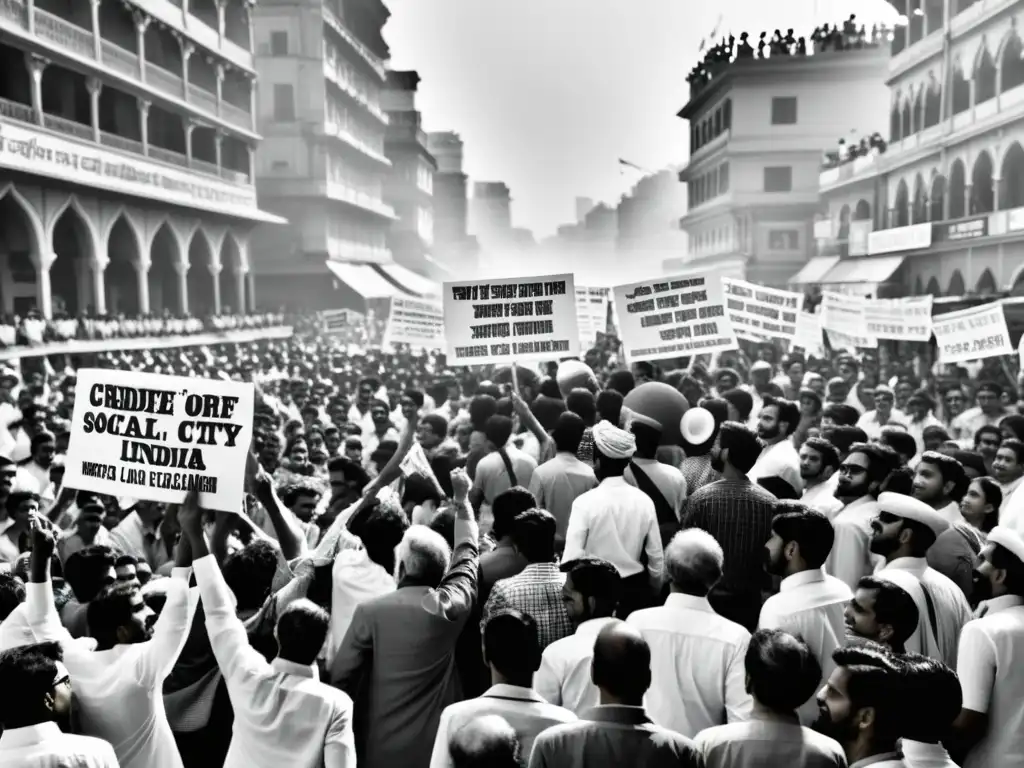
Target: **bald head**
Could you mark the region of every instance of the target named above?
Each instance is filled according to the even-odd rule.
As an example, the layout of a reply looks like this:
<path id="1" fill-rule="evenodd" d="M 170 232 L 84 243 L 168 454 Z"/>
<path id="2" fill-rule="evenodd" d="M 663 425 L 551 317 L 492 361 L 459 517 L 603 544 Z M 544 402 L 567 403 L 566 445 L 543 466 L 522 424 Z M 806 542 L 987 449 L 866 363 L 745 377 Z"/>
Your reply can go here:
<path id="1" fill-rule="evenodd" d="M 502 717 L 495 715 L 489 715 L 475 718 L 460 728 L 450 737 L 449 750 L 454 768 L 515 768 L 521 765 L 518 761 L 520 749 L 517 734 L 510 724 Z"/>
<path id="2" fill-rule="evenodd" d="M 603 628 L 595 641 L 592 668 L 592 680 L 601 691 L 601 702 L 639 706 L 651 682 L 651 655 L 649 646 L 637 629 L 621 621 L 612 621 Z"/>

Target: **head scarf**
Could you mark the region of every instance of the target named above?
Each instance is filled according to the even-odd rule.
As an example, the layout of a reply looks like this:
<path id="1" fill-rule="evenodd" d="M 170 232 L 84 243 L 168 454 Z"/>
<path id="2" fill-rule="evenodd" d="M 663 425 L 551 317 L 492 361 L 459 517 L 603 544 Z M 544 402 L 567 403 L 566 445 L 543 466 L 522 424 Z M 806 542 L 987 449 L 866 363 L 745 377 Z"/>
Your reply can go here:
<path id="1" fill-rule="evenodd" d="M 618 428 L 607 421 L 601 421 L 592 428 L 595 449 L 603 455 L 612 459 L 627 459 L 632 457 L 636 448 L 635 436 L 631 433 Z"/>

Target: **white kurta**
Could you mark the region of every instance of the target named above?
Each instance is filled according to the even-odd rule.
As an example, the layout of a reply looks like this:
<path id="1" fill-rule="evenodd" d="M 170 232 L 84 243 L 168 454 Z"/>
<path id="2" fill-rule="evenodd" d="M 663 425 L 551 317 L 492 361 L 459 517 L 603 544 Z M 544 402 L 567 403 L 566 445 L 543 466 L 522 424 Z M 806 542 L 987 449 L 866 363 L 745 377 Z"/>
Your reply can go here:
<path id="1" fill-rule="evenodd" d="M 871 522 L 878 513 L 877 501 L 872 496 L 863 496 L 845 506 L 833 520 L 834 530 L 834 543 L 825 567 L 826 572 L 844 582 L 852 590 L 856 590 L 857 582 L 863 577 L 872 574 L 881 559 L 870 552 Z"/>

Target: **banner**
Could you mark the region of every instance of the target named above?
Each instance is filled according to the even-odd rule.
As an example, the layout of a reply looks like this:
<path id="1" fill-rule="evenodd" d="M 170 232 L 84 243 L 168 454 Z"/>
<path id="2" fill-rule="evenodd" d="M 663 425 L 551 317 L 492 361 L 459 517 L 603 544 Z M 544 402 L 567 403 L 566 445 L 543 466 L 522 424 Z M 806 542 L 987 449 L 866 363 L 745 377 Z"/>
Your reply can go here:
<path id="1" fill-rule="evenodd" d="M 347 309 L 323 310 L 320 314 L 323 325 L 323 331 L 326 333 L 343 333 L 349 331 L 352 327 L 364 324 L 366 319 L 364 314 Z"/>
<path id="2" fill-rule="evenodd" d="M 803 294 L 764 287 L 741 280 L 723 277 L 722 282 L 729 314 L 736 337 L 758 342 L 773 339 L 792 341 L 796 333 L 797 315 L 803 304 Z"/>
<path id="3" fill-rule="evenodd" d="M 245 465 L 252 437 L 254 386 L 247 383 L 102 369 L 79 370 L 64 480 L 68 487 L 105 494 L 168 503 L 181 503 L 189 489 L 199 489 L 202 508 L 237 513 L 243 509 Z"/>
<path id="4" fill-rule="evenodd" d="M 933 296 L 928 295 L 896 299 L 868 299 L 865 305 L 865 317 L 868 334 L 877 339 L 888 339 L 904 341 L 929 341 L 932 334 L 932 314 Z"/>
<path id="5" fill-rule="evenodd" d="M 1014 354 L 1014 349 L 1011 343 L 1004 313 L 1001 303 L 995 302 L 967 309 L 935 316 L 933 320 L 933 329 L 939 353 L 939 362 L 945 364 L 973 361 L 983 358 Z"/>
<path id="6" fill-rule="evenodd" d="M 444 349 L 444 316 L 442 306 L 435 302 L 394 297 L 391 300 L 390 311 L 383 338 L 383 345 L 405 344 L 429 350 Z"/>
<path id="7" fill-rule="evenodd" d="M 491 282 L 445 282 L 443 300 L 448 365 L 473 365 L 526 360 L 550 360 L 578 356 L 580 347 L 575 302 L 576 296 L 572 274 L 519 278 L 505 278 Z"/>
<path id="8" fill-rule="evenodd" d="M 825 291 L 822 295 L 821 311 L 822 327 L 829 332 L 830 341 L 834 347 L 855 348 L 877 348 L 877 339 L 868 333 L 866 315 L 866 298 Z"/>
<path id="9" fill-rule="evenodd" d="M 596 344 L 598 333 L 607 333 L 607 312 L 610 299 L 609 289 L 577 286 L 575 290 L 577 319 L 581 343 L 581 347 L 584 351 Z"/>
<path id="10" fill-rule="evenodd" d="M 820 315 L 802 311 L 798 313 L 795 332 L 792 342 L 793 346 L 801 347 L 807 355 L 823 357 L 825 352 L 824 347 L 824 341 Z"/>
<path id="11" fill-rule="evenodd" d="M 627 362 L 681 357 L 737 348 L 737 341 L 725 306 L 722 279 L 719 273 L 708 275 L 691 273 L 678 277 L 654 279 L 613 288 L 614 302 L 618 316 L 623 352 Z"/>

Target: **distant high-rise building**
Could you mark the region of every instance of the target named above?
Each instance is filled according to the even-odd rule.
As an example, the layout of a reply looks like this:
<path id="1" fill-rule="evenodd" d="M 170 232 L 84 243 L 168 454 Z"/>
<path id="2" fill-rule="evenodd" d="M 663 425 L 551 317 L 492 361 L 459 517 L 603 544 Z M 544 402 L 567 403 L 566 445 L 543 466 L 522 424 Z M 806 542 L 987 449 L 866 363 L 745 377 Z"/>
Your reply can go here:
<path id="1" fill-rule="evenodd" d="M 460 274 L 468 270 L 475 274 L 477 255 L 476 242 L 468 237 L 468 179 L 463 170 L 463 142 L 456 132 L 433 132 L 428 134 L 427 146 L 437 165 L 437 170 L 434 175 L 434 249 L 433 254 L 435 261 L 451 274 Z"/>
<path id="2" fill-rule="evenodd" d="M 578 223 L 583 222 L 587 215 L 594 208 L 595 204 L 593 199 L 588 197 L 578 196 L 575 199 L 575 206 L 576 222 Z"/>
<path id="3" fill-rule="evenodd" d="M 511 239 L 511 201 L 510 190 L 504 182 L 496 182 L 475 182 L 469 210 L 469 228 L 471 233 L 476 236 L 484 250 L 507 245 Z"/>

